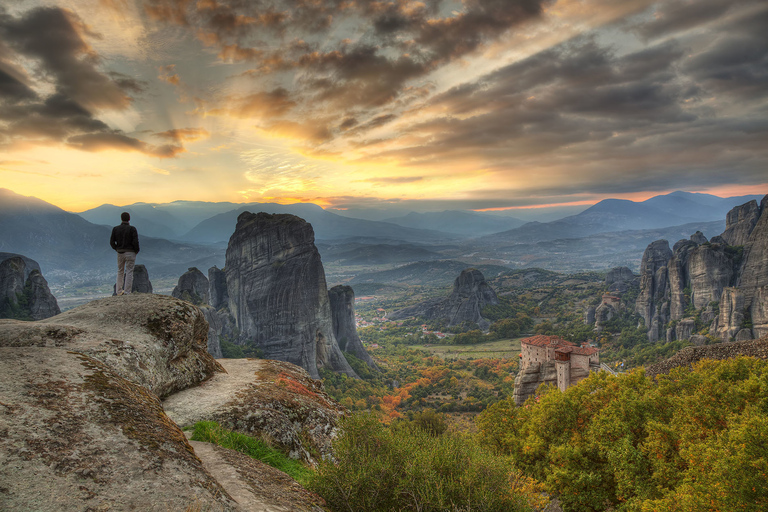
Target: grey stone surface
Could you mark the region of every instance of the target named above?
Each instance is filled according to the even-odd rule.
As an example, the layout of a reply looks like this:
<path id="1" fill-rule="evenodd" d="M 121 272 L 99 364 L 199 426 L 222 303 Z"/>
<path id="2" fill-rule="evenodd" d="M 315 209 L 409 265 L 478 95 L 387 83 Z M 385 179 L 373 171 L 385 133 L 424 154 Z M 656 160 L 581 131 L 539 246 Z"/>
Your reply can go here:
<path id="1" fill-rule="evenodd" d="M 236 229 L 230 239 L 226 254 L 226 277 L 230 309 L 243 342 L 262 350 L 264 357 L 293 363 L 305 369 L 314 378 L 319 378 L 319 368 L 326 368 L 352 376 L 357 376 L 341 353 L 334 335 L 328 292 L 324 271 L 319 253 L 314 243 L 314 233 L 311 225 L 302 219 L 292 215 L 243 212 L 238 218 Z"/>
<path id="2" fill-rule="evenodd" d="M 335 337 L 342 351 L 351 353 L 363 361 L 371 368 L 377 368 L 375 363 L 364 347 L 356 329 L 354 301 L 355 297 L 352 287 L 343 285 L 337 285 L 328 291 Z"/>
<path id="3" fill-rule="evenodd" d="M 177 286 L 173 290 L 171 295 L 176 298 L 182 299 L 197 305 L 208 304 L 209 298 L 209 283 L 207 278 L 200 270 L 195 267 L 190 267 L 179 279 Z"/>
<path id="4" fill-rule="evenodd" d="M 222 308 L 228 306 L 228 294 L 226 280 L 226 272 L 214 266 L 208 269 L 209 295 L 208 302 L 210 306 L 217 310 Z"/>
<path id="5" fill-rule="evenodd" d="M 746 307 L 751 307 L 753 299 L 757 293 L 758 289 L 768 285 L 768 194 L 761 201 L 759 209 L 760 215 L 744 246 L 743 263 L 736 286 L 744 293 Z"/>
<path id="6" fill-rule="evenodd" d="M 719 236 L 728 244 L 734 246 L 742 246 L 746 244 L 752 231 L 754 228 L 760 215 L 759 207 L 757 202 L 753 200 L 749 202 L 731 209 L 726 216 L 726 230 Z"/>
<path id="7" fill-rule="evenodd" d="M 458 325 L 464 322 L 470 322 L 477 323 L 482 330 L 487 331 L 490 326 L 490 321 L 482 317 L 482 309 L 488 305 L 494 305 L 499 303 L 495 292 L 487 283 L 483 275 L 479 270 L 471 268 L 463 270 L 454 282 L 453 291 L 447 298 L 427 301 L 394 312 L 387 316 L 391 319 L 396 320 L 417 316 L 433 320 L 443 319 L 447 321 L 449 326 Z"/>
<path id="8" fill-rule="evenodd" d="M 515 379 L 513 398 L 517 406 L 522 406 L 529 397 L 533 396 L 537 388 L 544 383 L 557 386 L 557 370 L 554 362 L 547 362 L 545 363 L 532 363 L 518 373 Z"/>
<path id="9" fill-rule="evenodd" d="M 668 289 L 667 265 L 673 254 L 667 240 L 659 240 L 650 244 L 646 249 L 641 260 L 640 275 L 640 291 L 636 303 L 636 311 L 644 320 L 651 341 L 658 341 L 661 327 L 668 321 L 669 314 Z"/>
<path id="10" fill-rule="evenodd" d="M 31 269 L 26 265 L 28 260 L 21 256 L 13 256 L 0 262 L 0 318 L 8 318 L 12 317 L 36 320 L 41 320 L 59 314 L 60 310 L 56 299 L 51 293 L 47 282 L 35 262 Z"/>

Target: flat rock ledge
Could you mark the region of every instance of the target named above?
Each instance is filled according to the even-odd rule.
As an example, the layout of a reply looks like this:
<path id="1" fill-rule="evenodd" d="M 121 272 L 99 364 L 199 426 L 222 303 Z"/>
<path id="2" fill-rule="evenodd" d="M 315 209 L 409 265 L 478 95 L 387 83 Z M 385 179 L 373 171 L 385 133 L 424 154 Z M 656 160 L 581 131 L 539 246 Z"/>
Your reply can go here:
<path id="1" fill-rule="evenodd" d="M 163 407 L 170 418 L 182 427 L 190 426 L 200 421 L 215 421 L 229 429 L 256 437 L 261 437 L 283 450 L 288 456 L 312 464 L 331 453 L 331 442 L 337 433 L 337 422 L 347 411 L 325 393 L 320 382 L 312 379 L 306 371 L 293 364 L 279 361 L 250 359 L 221 359 L 217 362 L 225 369 L 227 373 L 220 373 L 196 387 L 187 389 L 166 398 L 163 403 Z"/>

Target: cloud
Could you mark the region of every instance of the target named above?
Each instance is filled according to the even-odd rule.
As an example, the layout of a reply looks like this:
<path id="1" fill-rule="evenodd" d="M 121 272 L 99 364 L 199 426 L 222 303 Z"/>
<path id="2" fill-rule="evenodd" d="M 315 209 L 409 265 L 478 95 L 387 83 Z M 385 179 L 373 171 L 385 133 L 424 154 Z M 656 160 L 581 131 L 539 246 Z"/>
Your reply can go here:
<path id="1" fill-rule="evenodd" d="M 365 182 L 375 183 L 392 184 L 402 184 L 418 182 L 423 180 L 423 177 L 417 176 L 412 177 L 376 177 L 363 180 Z"/>
<path id="2" fill-rule="evenodd" d="M 13 49 L 27 57 L 36 60 L 41 74 L 50 76 L 58 93 L 66 96 L 90 109 L 107 109 L 124 110 L 130 106 L 131 98 L 124 91 L 120 84 L 98 69 L 100 58 L 82 37 L 90 33 L 87 27 L 73 12 L 53 7 L 32 9 L 17 19 L 7 14 L 0 16 L 0 37 Z"/>
<path id="3" fill-rule="evenodd" d="M 97 37 L 74 12 L 54 7 L 35 8 L 15 17 L 0 9 L 0 120 L 0 147 L 9 147 L 15 144 L 62 144 L 84 151 L 100 151 L 108 149 L 137 152 L 161 158 L 173 157 L 185 150 L 180 144 L 152 145 L 113 129 L 97 117 L 98 113 L 126 112 L 132 101 L 130 94 L 144 93 L 148 83 L 117 71 L 101 71 L 102 59 L 86 41 L 85 37 Z M 189 140 L 204 133 L 181 130 L 175 142 Z M 33 65 L 30 73 L 23 67 Z M 166 139 L 173 134 L 165 131 Z"/>
<path id="4" fill-rule="evenodd" d="M 179 129 L 174 129 L 154 134 L 154 136 L 177 142 L 188 141 L 194 141 L 207 138 L 211 135 L 207 130 L 200 128 L 181 128 Z"/>
<path id="5" fill-rule="evenodd" d="M 170 145 L 154 146 L 139 140 L 120 133 L 95 133 L 93 134 L 84 134 L 71 137 L 66 141 L 69 146 L 83 151 L 96 152 L 107 150 L 130 151 L 134 151 L 158 158 L 170 158 L 175 156 L 179 153 L 185 151 L 184 148 L 178 145 Z"/>

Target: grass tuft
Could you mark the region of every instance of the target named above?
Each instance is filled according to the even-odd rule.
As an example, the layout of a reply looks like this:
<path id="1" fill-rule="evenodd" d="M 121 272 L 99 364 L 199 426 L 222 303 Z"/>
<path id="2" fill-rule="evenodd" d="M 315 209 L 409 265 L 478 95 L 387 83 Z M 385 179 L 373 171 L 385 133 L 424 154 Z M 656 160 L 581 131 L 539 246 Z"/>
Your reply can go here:
<path id="1" fill-rule="evenodd" d="M 207 442 L 242 453 L 284 472 L 303 485 L 310 475 L 312 471 L 301 463 L 288 457 L 270 446 L 262 440 L 243 434 L 225 429 L 215 422 L 209 421 L 195 423 L 193 434 L 191 439 L 195 441 Z"/>

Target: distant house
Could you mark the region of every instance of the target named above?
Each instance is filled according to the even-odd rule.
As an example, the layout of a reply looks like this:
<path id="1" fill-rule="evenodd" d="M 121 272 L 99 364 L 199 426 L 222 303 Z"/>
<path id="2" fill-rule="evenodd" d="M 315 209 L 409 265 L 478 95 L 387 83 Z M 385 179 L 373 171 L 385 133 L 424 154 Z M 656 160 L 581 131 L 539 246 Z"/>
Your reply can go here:
<path id="1" fill-rule="evenodd" d="M 554 363 L 557 375 L 557 386 L 562 391 L 582 380 L 588 376 L 590 371 L 598 371 L 600 367 L 599 358 L 599 349 L 595 347 L 579 346 L 557 336 L 538 335 L 521 340 L 520 371 L 532 365 L 542 366 Z"/>

